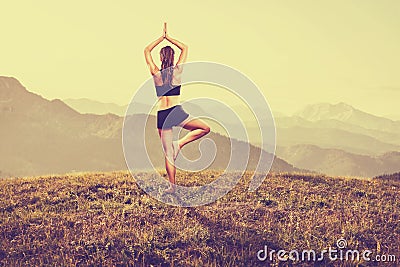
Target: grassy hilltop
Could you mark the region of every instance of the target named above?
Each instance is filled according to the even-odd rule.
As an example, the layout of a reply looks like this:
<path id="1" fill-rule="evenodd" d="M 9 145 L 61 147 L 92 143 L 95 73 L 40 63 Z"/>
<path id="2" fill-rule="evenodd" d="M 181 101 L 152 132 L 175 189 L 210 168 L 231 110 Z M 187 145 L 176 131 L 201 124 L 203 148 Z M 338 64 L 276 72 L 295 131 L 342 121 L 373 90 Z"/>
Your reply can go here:
<path id="1" fill-rule="evenodd" d="M 335 245 L 337 239 L 345 238 L 350 249 L 369 249 L 375 253 L 400 255 L 400 180 L 373 179 L 369 180 L 288 173 L 270 174 L 256 193 L 247 191 L 250 174 L 246 175 L 232 191 L 214 203 L 205 206 L 190 208 L 168 206 L 150 197 L 139 188 L 129 172 L 109 172 L 104 173 L 81 173 L 0 180 L 0 266 L 204 266 L 275 266 L 278 262 L 262 262 L 257 259 L 257 252 L 266 245 L 271 249 L 299 250 L 306 249 L 322 250 Z M 218 171 L 208 171 L 194 174 L 178 172 L 178 184 L 193 185 L 206 182 L 218 176 Z M 331 264 L 337 266 L 345 263 L 337 261 Z M 345 262 L 349 267 L 358 262 Z M 293 261 L 294 266 L 306 263 Z M 377 264 L 363 262 L 364 266 Z M 328 259 L 320 264 L 329 265 Z"/>

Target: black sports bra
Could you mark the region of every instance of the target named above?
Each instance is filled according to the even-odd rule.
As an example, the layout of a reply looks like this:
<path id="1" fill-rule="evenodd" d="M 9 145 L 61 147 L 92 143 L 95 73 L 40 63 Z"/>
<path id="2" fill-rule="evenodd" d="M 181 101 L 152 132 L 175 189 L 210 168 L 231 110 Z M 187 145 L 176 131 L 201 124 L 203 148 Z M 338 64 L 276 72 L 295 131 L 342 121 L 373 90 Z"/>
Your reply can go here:
<path id="1" fill-rule="evenodd" d="M 156 89 L 156 92 L 158 97 L 163 96 L 175 96 L 180 95 L 180 91 L 181 85 L 176 85 L 178 86 L 173 87 L 167 84 L 164 84 L 160 86 L 155 85 Z"/>

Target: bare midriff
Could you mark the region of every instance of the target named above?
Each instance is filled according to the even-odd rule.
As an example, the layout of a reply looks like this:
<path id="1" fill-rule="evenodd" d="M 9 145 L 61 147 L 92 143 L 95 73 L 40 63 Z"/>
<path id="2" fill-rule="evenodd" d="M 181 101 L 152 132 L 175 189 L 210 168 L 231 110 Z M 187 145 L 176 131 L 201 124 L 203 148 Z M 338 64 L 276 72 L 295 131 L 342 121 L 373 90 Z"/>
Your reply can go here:
<path id="1" fill-rule="evenodd" d="M 180 97 L 179 95 L 173 96 L 164 96 L 158 97 L 159 101 L 158 108 L 158 110 L 162 110 L 167 109 L 180 104 Z"/>

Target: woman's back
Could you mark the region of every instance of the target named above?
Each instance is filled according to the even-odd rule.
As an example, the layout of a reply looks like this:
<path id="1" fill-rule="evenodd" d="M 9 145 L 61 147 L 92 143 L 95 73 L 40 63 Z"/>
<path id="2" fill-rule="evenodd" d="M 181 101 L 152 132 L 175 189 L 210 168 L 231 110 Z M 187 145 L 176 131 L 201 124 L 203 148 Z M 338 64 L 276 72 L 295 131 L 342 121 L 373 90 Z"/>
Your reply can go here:
<path id="1" fill-rule="evenodd" d="M 160 110 L 167 109 L 176 105 L 180 105 L 180 91 L 181 87 L 180 82 L 180 78 L 181 70 L 176 66 L 174 67 L 170 67 L 171 72 L 167 73 L 167 69 L 161 69 L 160 73 L 154 75 L 154 81 L 157 95 L 159 99 L 159 103 L 158 108 Z M 163 79 L 164 73 L 172 76 L 168 79 Z"/>

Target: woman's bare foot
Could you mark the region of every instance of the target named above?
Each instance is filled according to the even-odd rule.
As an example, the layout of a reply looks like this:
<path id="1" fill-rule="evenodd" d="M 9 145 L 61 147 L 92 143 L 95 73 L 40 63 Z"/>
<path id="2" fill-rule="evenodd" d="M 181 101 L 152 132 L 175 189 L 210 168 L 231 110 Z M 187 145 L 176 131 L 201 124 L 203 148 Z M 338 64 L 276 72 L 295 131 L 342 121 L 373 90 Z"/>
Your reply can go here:
<path id="1" fill-rule="evenodd" d="M 164 193 L 171 193 L 171 194 L 175 193 L 175 186 L 170 186 L 168 189 L 164 190 Z"/>
<path id="2" fill-rule="evenodd" d="M 181 148 L 179 144 L 179 143 L 178 139 L 177 141 L 174 141 L 172 142 L 174 154 L 173 155 L 174 160 L 176 160 L 177 157 L 179 153 Z"/>

